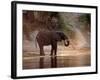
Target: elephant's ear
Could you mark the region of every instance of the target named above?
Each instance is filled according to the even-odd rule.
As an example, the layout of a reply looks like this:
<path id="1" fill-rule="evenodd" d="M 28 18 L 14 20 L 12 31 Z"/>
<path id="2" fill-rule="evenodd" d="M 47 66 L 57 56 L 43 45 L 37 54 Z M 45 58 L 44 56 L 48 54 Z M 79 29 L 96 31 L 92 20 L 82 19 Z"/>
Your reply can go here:
<path id="1" fill-rule="evenodd" d="M 53 36 L 54 40 L 59 41 L 61 41 L 62 40 L 59 34 L 54 34 Z"/>

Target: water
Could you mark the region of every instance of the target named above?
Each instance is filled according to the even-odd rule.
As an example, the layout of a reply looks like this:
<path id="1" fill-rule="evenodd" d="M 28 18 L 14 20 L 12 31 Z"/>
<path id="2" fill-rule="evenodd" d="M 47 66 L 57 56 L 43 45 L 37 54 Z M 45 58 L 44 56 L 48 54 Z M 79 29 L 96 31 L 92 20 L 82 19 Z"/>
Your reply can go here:
<path id="1" fill-rule="evenodd" d="M 67 51 L 63 52 L 63 54 L 60 52 L 58 52 L 57 56 L 50 56 L 48 52 L 48 55 L 47 52 L 45 56 L 41 56 L 34 53 L 29 53 L 26 55 L 24 55 L 23 62 L 23 69 L 37 69 L 50 68 L 54 68 L 69 67 L 77 67 L 86 66 L 90 66 L 91 64 L 90 51 L 88 50 L 73 50 L 71 51 L 70 49 L 69 51 L 65 52 Z"/>

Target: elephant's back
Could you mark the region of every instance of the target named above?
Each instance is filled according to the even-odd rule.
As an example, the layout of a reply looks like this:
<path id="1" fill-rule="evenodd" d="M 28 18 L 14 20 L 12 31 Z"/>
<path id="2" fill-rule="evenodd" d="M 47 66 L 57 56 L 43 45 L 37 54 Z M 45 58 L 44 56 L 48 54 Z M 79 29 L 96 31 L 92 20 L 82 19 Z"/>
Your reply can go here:
<path id="1" fill-rule="evenodd" d="M 51 44 L 52 38 L 52 32 L 50 31 L 41 31 L 37 34 L 37 38 L 36 36 L 38 42 L 44 45 L 48 45 Z"/>

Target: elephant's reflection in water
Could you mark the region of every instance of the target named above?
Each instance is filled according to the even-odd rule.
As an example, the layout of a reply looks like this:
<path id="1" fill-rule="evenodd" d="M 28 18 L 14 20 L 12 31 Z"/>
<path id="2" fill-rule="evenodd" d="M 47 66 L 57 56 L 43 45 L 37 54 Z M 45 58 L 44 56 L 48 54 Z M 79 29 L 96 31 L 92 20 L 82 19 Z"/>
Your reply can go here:
<path id="1" fill-rule="evenodd" d="M 52 68 L 56 68 L 57 66 L 57 57 L 55 56 L 51 56 L 49 57 L 50 59 L 50 65 L 51 63 L 50 67 Z M 41 68 L 45 68 L 46 67 L 44 63 L 45 63 L 45 57 L 40 57 L 39 67 Z"/>
<path id="2" fill-rule="evenodd" d="M 40 65 L 39 64 L 40 68 L 44 68 L 44 57 L 40 57 L 40 63 L 39 61 Z"/>
<path id="3" fill-rule="evenodd" d="M 53 68 L 57 67 L 57 57 L 55 56 L 51 56 L 51 68 Z"/>

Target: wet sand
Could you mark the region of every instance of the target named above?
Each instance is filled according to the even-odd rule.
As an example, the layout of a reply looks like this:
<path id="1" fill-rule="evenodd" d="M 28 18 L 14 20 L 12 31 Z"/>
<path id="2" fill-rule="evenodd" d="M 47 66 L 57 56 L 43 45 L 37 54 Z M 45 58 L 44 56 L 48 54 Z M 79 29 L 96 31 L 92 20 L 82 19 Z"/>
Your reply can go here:
<path id="1" fill-rule="evenodd" d="M 58 56 L 50 56 L 50 55 L 47 51 L 45 55 L 46 56 L 41 56 L 38 54 L 33 53 L 35 52 L 24 52 L 23 59 L 23 69 L 35 69 L 50 68 L 54 68 L 69 67 L 79 67 L 83 66 L 81 67 L 86 66 L 90 66 L 91 65 L 90 50 L 68 50 L 66 51 L 62 51 L 64 52 L 59 51 L 57 55 Z"/>

